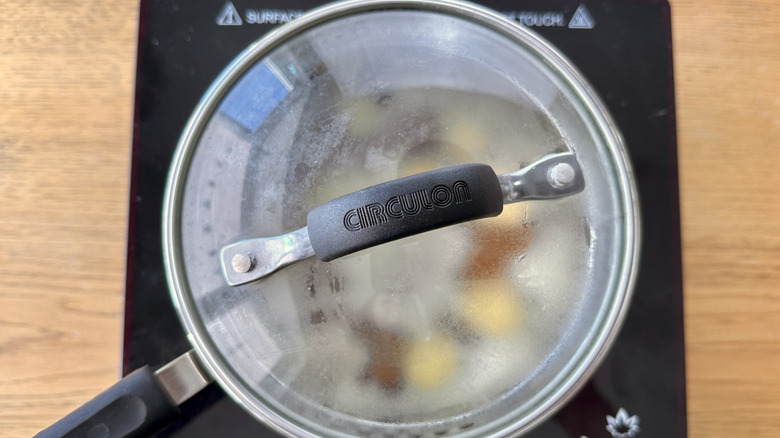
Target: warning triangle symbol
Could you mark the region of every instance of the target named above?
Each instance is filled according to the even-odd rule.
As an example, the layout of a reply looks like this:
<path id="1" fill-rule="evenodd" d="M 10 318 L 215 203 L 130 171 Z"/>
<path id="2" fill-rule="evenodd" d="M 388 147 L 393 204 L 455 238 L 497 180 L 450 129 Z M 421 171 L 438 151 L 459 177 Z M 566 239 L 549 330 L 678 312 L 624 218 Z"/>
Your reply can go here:
<path id="1" fill-rule="evenodd" d="M 231 1 L 227 1 L 223 7 L 218 14 L 216 19 L 216 23 L 221 26 L 237 26 L 242 25 L 242 21 L 235 7 Z"/>
<path id="2" fill-rule="evenodd" d="M 574 29 L 591 29 L 595 26 L 595 22 L 593 18 L 589 12 L 586 8 L 584 4 L 581 4 L 576 10 L 572 18 L 569 23 L 568 27 Z"/>

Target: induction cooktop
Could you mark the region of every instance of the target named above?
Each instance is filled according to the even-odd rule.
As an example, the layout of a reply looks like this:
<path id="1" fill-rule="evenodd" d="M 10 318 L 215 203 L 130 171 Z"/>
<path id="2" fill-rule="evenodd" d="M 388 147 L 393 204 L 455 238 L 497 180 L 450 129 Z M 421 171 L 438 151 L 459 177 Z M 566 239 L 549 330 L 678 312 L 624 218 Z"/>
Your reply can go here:
<path id="1" fill-rule="evenodd" d="M 630 311 L 614 345 L 594 376 L 568 404 L 526 436 L 537 438 L 592 438 L 683 437 L 687 435 L 677 154 L 670 12 L 668 2 L 647 0 L 582 1 L 578 0 L 488 0 L 479 2 L 543 36 L 568 57 L 598 92 L 623 134 L 638 181 L 643 231 L 639 276 Z M 186 122 L 207 88 L 236 55 L 271 29 L 295 19 L 321 2 L 305 0 L 191 0 L 142 0 L 140 11 L 130 209 L 123 368 L 124 375 L 143 365 L 158 368 L 191 348 L 169 297 L 163 264 L 161 231 L 164 188 L 173 153 Z M 181 420 L 157 434 L 162 437 L 273 437 L 278 436 L 245 412 L 214 383 L 183 405 Z"/>

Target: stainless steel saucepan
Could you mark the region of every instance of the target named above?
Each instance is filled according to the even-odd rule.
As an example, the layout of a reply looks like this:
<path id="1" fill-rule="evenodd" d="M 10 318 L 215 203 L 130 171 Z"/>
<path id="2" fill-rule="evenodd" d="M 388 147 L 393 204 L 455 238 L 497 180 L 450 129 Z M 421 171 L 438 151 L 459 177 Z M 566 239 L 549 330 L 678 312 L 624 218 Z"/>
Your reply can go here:
<path id="1" fill-rule="evenodd" d="M 588 84 L 561 54 L 538 36 L 488 10 L 464 2 L 358 0 L 324 6 L 271 33 L 245 50 L 217 79 L 194 112 L 180 140 L 169 175 L 162 220 L 165 264 L 171 296 L 194 350 L 159 370 L 140 369 L 39 436 L 122 436 L 147 434 L 176 413 L 176 406 L 214 379 L 246 411 L 285 436 L 515 436 L 531 429 L 565 403 L 594 371 L 615 337 L 630 300 L 637 264 L 639 223 L 633 175 L 618 130 Z"/>

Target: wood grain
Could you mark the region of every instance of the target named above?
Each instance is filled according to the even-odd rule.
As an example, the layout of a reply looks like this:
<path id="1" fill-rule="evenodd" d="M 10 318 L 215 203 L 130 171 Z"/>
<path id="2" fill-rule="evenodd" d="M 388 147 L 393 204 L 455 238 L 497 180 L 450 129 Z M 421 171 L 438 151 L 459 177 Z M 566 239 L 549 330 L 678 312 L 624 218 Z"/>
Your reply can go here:
<path id="1" fill-rule="evenodd" d="M 0 437 L 28 437 L 101 391 L 119 376 L 120 362 L 128 186 L 138 5 L 134 0 L 59 2 L 7 0 L 0 7 Z M 780 437 L 780 173 L 774 168 L 780 155 L 780 7 L 773 0 L 733 2 L 679 0 L 672 3 L 681 183 L 690 437 Z"/>
<path id="2" fill-rule="evenodd" d="M 780 173 L 773 169 L 780 156 L 780 5 L 772 1 L 722 2 L 674 2 L 672 9 L 676 71 L 682 214 L 689 427 L 691 437 L 780 437 L 780 261 Z"/>
<path id="3" fill-rule="evenodd" d="M 98 393 L 119 377 L 127 216 L 127 201 L 133 103 L 135 47 L 137 28 L 136 2 L 63 2 L 5 1 L 0 8 L 0 436 L 28 437 Z"/>

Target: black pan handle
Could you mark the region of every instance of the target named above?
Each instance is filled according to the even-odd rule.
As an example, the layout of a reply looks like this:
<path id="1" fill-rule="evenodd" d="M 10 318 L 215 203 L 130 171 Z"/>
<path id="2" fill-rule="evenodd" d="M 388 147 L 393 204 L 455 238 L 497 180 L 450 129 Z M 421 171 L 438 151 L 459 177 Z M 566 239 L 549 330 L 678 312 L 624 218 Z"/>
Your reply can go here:
<path id="1" fill-rule="evenodd" d="M 212 379 L 202 368 L 193 351 L 189 351 L 154 372 L 146 366 L 136 370 L 88 402 L 36 435 L 35 438 L 92 438 L 149 437 L 178 418 L 179 411 L 178 406 L 210 383 Z"/>
<path id="2" fill-rule="evenodd" d="M 372 186 L 330 201 L 315 208 L 309 213 L 307 221 L 308 233 L 313 251 L 320 260 L 327 261 L 376 245 L 427 231 L 471 220 L 499 215 L 503 209 L 503 193 L 498 178 L 490 166 L 483 164 L 465 164 L 426 172 Z"/>
<path id="3" fill-rule="evenodd" d="M 171 421 L 178 413 L 178 407 L 170 400 L 151 370 L 146 366 L 131 373 L 96 397 L 69 414 L 35 436 L 37 438 L 50 438 L 103 437 L 108 438 L 149 436 Z"/>

